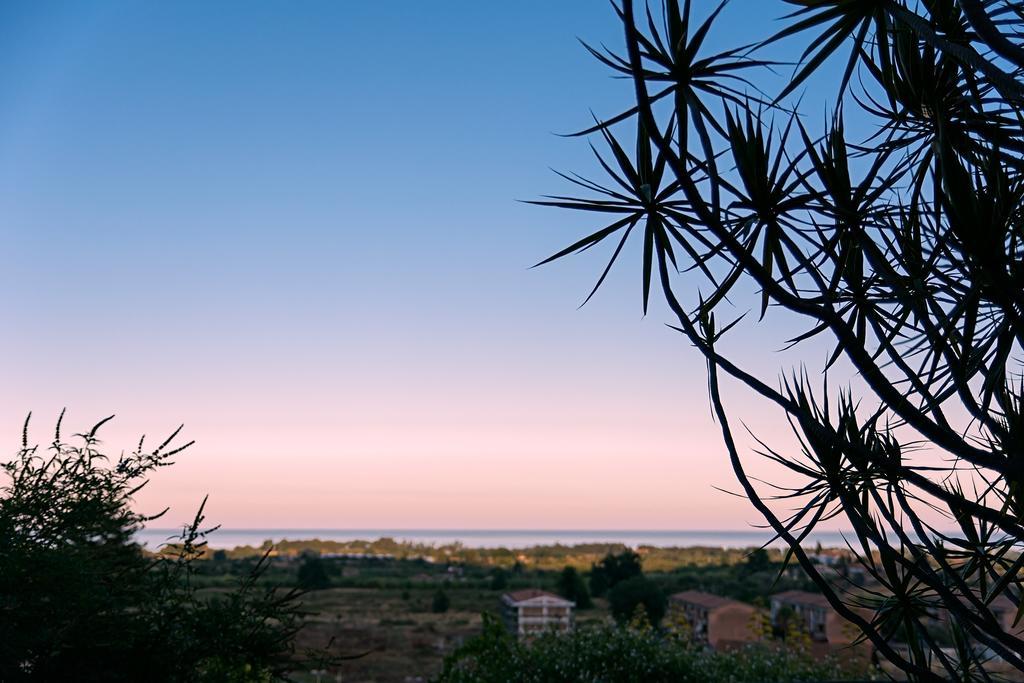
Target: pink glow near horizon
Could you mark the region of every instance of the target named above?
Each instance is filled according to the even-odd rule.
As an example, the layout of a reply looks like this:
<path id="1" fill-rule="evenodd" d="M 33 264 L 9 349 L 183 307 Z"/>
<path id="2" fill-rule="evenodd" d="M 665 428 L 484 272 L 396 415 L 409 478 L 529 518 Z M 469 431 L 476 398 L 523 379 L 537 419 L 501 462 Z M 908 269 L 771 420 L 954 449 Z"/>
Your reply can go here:
<path id="1" fill-rule="evenodd" d="M 157 441 L 184 422 L 183 438 L 198 441 L 137 497 L 142 510 L 173 509 L 160 525 L 185 523 L 208 492 L 208 522 L 233 527 L 736 529 L 761 520 L 747 501 L 715 490 L 738 488 L 706 400 L 705 369 L 696 352 L 663 326 L 664 310 L 640 315 L 640 257 L 628 247 L 597 298 L 576 311 L 610 254 L 599 249 L 546 268 L 527 268 L 597 227 L 592 220 L 514 202 L 567 188 L 547 167 L 602 176 L 584 142 L 555 139 L 549 132 L 589 125 L 588 111 L 618 112 L 633 97 L 576 43 L 575 36 L 617 42 L 622 32 L 615 13 L 592 2 L 506 3 L 311 3 L 300 9 L 198 2 L 138 3 L 17 3 L 0 6 L 8 39 L 0 42 L 0 245 L 7 259 L 0 273 L 5 391 L 0 392 L 0 457 L 16 451 L 25 412 L 34 411 L 32 440 L 46 444 L 61 408 L 67 406 L 69 434 L 116 412 L 102 436 L 111 451 L 133 447 L 142 432 Z M 793 333 L 766 325 L 736 328 L 723 342 L 751 355 L 750 367 L 770 383 L 785 369 L 827 357 L 804 349 L 784 363 L 773 355 Z M 737 435 L 749 446 L 744 424 L 774 443 L 792 443 L 780 412 L 731 391 Z M 739 21 L 708 37 L 707 50 L 734 47 L 739 32 L 754 38 L 773 12 L 759 3 L 732 3 Z M 776 480 L 754 457 L 750 473 Z M 348 68 L 374 53 L 373 69 Z M 382 34 L 398 49 L 379 50 Z"/>
<path id="2" fill-rule="evenodd" d="M 152 512 L 170 504 L 172 512 L 159 524 L 173 526 L 187 521 L 204 495 L 209 493 L 208 520 L 229 527 L 401 528 L 743 528 L 758 519 L 747 504 L 713 488 L 736 488 L 715 426 L 700 393 L 639 401 L 633 391 L 665 391 L 672 382 L 623 382 L 608 394 L 547 387 L 544 392 L 493 392 L 486 396 L 467 391 L 348 396 L 343 393 L 294 397 L 271 392 L 261 395 L 210 388 L 175 410 L 159 398 L 140 398 L 103 431 L 104 443 L 112 452 L 132 447 L 143 430 L 151 444 L 177 426 L 171 415 L 185 423 L 183 436 L 198 443 L 177 458 L 175 466 L 159 471 L 138 498 L 140 509 Z M 98 416 L 105 390 L 82 393 L 86 408 L 72 405 L 65 427 L 77 432 Z M 48 440 L 59 405 L 37 401 L 32 430 L 36 441 Z M 20 424 L 9 419 L 4 424 L 3 442 L 16 445 Z M 2 409 L 10 416 L 18 408 L 8 399 Z"/>

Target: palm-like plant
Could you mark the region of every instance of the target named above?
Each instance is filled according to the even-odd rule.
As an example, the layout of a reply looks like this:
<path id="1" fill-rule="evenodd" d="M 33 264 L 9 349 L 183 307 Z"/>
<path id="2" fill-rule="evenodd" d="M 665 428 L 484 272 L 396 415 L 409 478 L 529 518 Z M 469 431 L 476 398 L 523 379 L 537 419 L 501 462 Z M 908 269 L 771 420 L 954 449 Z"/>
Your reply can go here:
<path id="1" fill-rule="evenodd" d="M 692 33 L 690 0 L 665 0 L 660 15 L 626 0 L 614 7 L 624 28 L 624 53 L 587 47 L 603 64 L 630 78 L 634 105 L 580 133 L 604 138 L 614 161 L 598 158 L 612 185 L 563 176 L 598 197 L 551 197 L 538 203 L 613 215 L 614 221 L 543 262 L 593 247 L 614 234 L 619 239 L 595 291 L 633 233 L 643 234 L 643 310 L 653 288 L 663 295 L 677 328 L 705 356 L 712 405 L 738 480 L 751 501 L 838 612 L 855 624 L 880 654 L 914 680 L 990 680 L 994 660 L 1024 672 L 1024 553 L 1024 130 L 1024 3 L 1001 0 L 784 0 L 795 7 L 781 30 L 757 44 L 703 56 L 706 35 L 721 18 L 721 4 Z M 803 371 L 775 384 L 722 349 L 721 341 L 744 314 L 723 325 L 717 321 L 755 290 L 761 318 L 786 310 L 805 325 L 790 341 L 796 347 L 824 339 L 832 348 L 822 370 L 849 372 L 846 386 L 815 388 Z M 797 452 L 764 445 L 758 451 L 796 475 L 804 483 L 763 493 L 748 475 L 721 394 L 722 378 L 739 382 L 781 410 L 797 434 Z M 839 517 L 853 530 L 849 547 L 874 580 L 871 588 L 854 593 L 819 570 L 800 543 L 818 524 Z M 808 129 L 793 96 L 808 77 L 830 66 L 833 55 L 840 58 L 836 108 L 831 123 L 818 134 Z M 808 41 L 790 80 L 776 93 L 766 93 L 752 80 L 782 40 Z M 854 114 L 876 128 L 866 139 L 849 140 L 844 123 Z M 636 132 L 636 156 L 629 157 L 612 128 L 629 123 Z M 953 647 L 942 647 L 935 628 L 947 628 Z M 995 603 L 1013 605 L 1011 619 L 1000 618 Z M 777 500 L 798 505 L 780 514 Z"/>

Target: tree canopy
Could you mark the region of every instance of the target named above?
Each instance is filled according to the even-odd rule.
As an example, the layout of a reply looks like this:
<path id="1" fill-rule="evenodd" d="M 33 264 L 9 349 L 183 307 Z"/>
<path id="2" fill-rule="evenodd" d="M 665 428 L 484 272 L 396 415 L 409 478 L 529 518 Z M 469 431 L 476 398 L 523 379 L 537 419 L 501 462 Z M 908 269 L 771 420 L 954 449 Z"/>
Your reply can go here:
<path id="1" fill-rule="evenodd" d="M 596 596 L 600 596 L 620 582 L 633 577 L 642 574 L 642 567 L 640 557 L 636 552 L 628 549 L 618 553 L 609 553 L 600 561 L 592 566 L 590 576 L 590 592 Z"/>
<path id="2" fill-rule="evenodd" d="M 578 571 L 573 567 L 567 565 L 559 575 L 557 583 L 559 594 L 575 603 L 577 609 L 590 609 L 593 605 L 587 585 Z"/>
<path id="3" fill-rule="evenodd" d="M 295 591 L 280 592 L 257 585 L 266 557 L 232 589 L 203 597 L 192 587 L 193 563 L 203 552 L 206 544 L 203 506 L 180 536 L 156 553 L 145 552 L 135 541 L 135 535 L 151 517 L 132 510 L 132 500 L 154 470 L 171 464 L 171 459 L 192 444 L 173 445 L 179 431 L 152 449 L 142 439 L 133 451 L 112 458 L 102 449 L 98 434 L 109 418 L 67 439 L 62 430 L 63 413 L 47 449 L 31 445 L 27 420 L 17 456 L 2 465 L 0 492 L 0 681 L 280 681 L 306 658 L 293 647 L 300 616 Z"/>

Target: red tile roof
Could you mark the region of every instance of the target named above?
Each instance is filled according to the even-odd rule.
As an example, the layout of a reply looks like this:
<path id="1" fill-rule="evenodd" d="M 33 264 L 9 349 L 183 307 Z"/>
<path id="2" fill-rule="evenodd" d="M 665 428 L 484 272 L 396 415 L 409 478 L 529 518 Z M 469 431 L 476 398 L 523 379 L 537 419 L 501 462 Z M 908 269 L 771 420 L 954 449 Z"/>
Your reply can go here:
<path id="1" fill-rule="evenodd" d="M 525 589 L 507 593 L 503 597 L 507 599 L 509 602 L 516 603 L 522 602 L 540 597 L 544 597 L 556 600 L 562 602 L 571 602 L 555 594 L 545 591 L 537 589 Z"/>
<path id="2" fill-rule="evenodd" d="M 674 594 L 670 596 L 670 600 L 692 604 L 711 610 L 732 605 L 737 605 L 754 608 L 751 606 L 742 602 L 705 592 L 691 590 Z"/>
<path id="3" fill-rule="evenodd" d="M 825 596 L 821 594 L 797 590 L 790 590 L 770 596 L 772 600 L 776 600 L 780 602 L 807 605 L 812 605 L 818 607 L 830 608 L 831 606 Z"/>

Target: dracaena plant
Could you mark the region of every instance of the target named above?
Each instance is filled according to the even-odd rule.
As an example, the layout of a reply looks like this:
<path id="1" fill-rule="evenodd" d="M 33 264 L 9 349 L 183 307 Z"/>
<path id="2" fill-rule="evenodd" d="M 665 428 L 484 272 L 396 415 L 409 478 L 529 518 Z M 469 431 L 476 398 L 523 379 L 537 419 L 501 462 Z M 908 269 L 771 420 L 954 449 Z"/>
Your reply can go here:
<path id="1" fill-rule="evenodd" d="M 1021 601 L 1024 536 L 1024 213 L 1024 3 L 1001 0 L 776 0 L 782 24 L 758 42 L 709 54 L 707 37 L 728 15 L 719 4 L 697 22 L 690 0 L 668 0 L 653 7 L 624 0 L 612 5 L 624 31 L 621 50 L 587 48 L 602 64 L 627 78 L 630 105 L 578 133 L 597 138 L 607 153 L 593 146 L 604 181 L 564 174 L 581 192 L 536 202 L 610 218 L 601 227 L 542 263 L 609 243 L 610 254 L 589 301 L 632 238 L 642 242 L 642 303 L 646 313 L 652 293 L 664 299 L 671 323 L 705 358 L 711 406 L 741 489 L 831 604 L 890 665 L 914 680 L 990 680 L 1000 669 L 1024 671 L 1024 609 Z M 738 384 L 775 408 L 795 434 L 787 444 L 741 443 L 721 394 L 723 382 Z M 793 328 L 789 351 L 806 349 L 801 370 L 758 367 L 722 341 L 731 334 L 779 315 Z M 810 533 L 828 521 L 850 530 L 848 545 L 870 580 L 856 589 L 822 570 L 800 546 Z M 832 78 L 834 109 L 819 128 L 821 105 L 801 92 L 815 74 Z M 760 456 L 789 471 L 785 488 L 758 482 L 745 469 L 749 458 Z M 783 46 L 803 41 L 796 63 L 780 61 Z M 854 119 L 866 134 L 855 138 L 846 131 Z M 812 381 L 809 368 L 817 361 L 822 379 Z M 762 76 L 785 73 L 783 83 Z"/>

